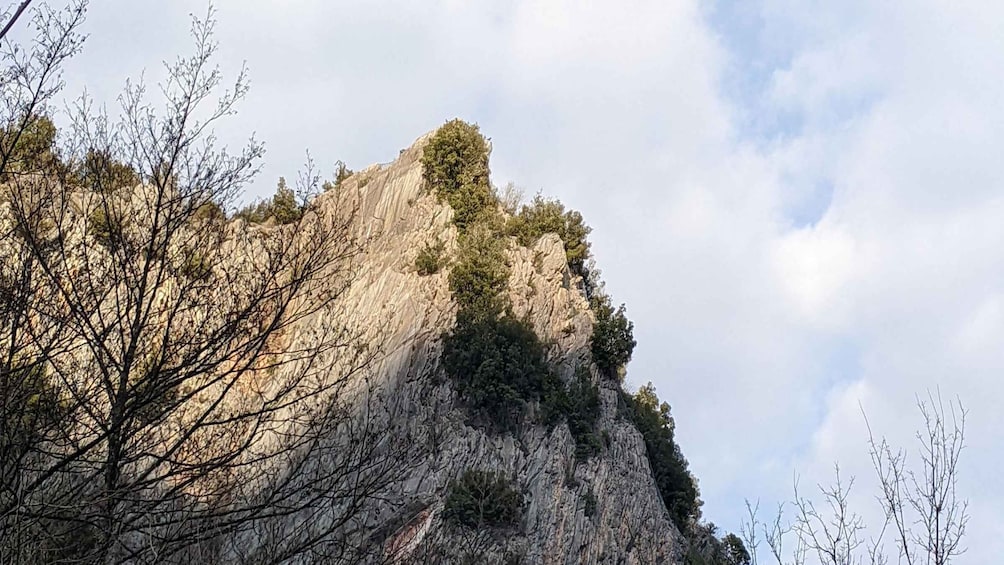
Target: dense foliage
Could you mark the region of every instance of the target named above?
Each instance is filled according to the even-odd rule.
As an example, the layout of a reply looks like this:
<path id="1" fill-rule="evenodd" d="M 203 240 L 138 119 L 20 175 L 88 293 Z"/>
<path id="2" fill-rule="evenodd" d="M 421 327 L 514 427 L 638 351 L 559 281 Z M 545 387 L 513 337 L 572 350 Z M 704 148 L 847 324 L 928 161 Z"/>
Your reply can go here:
<path id="1" fill-rule="evenodd" d="M 591 382 L 588 371 L 581 371 L 569 385 L 569 407 L 566 413 L 567 420 L 570 431 L 576 442 L 576 459 L 584 460 L 600 452 L 602 445 L 597 429 L 597 423 L 600 411 L 599 389 Z"/>
<path id="2" fill-rule="evenodd" d="M 109 151 L 91 147 L 85 152 L 83 158 L 64 162 L 58 157 L 56 149 L 57 129 L 51 119 L 43 114 L 26 118 L 23 130 L 17 126 L 7 129 L 0 130 L 0 157 L 5 157 L 4 175 L 0 175 L 0 181 L 6 181 L 9 173 L 43 173 L 66 177 L 69 184 L 99 192 L 109 192 L 124 187 L 131 187 L 139 183 L 139 177 L 131 167 L 112 157 Z"/>
<path id="3" fill-rule="evenodd" d="M 20 456 L 42 438 L 46 430 L 58 424 L 61 408 L 57 391 L 40 362 L 27 362 L 16 357 L 9 365 L 5 363 L 0 366 L 0 393 L 11 403 L 0 412 L 0 458 Z"/>
<path id="4" fill-rule="evenodd" d="M 466 470 L 459 480 L 451 481 L 444 508 L 444 519 L 450 524 L 474 529 L 491 528 L 500 528 L 513 529 L 518 527 L 522 518 L 524 497 L 501 472 L 474 470 Z"/>
<path id="5" fill-rule="evenodd" d="M 0 129 L 0 159 L 3 163 L 3 174 L 0 174 L 0 182 L 6 182 L 9 174 L 50 170 L 57 160 L 53 153 L 57 132 L 56 128 L 51 119 L 43 115 L 32 115 L 24 119 L 24 124 L 15 124 L 8 128 Z"/>
<path id="6" fill-rule="evenodd" d="M 505 291 L 508 285 L 509 271 L 508 260 L 505 253 L 505 241 L 501 239 L 492 227 L 482 223 L 471 227 L 460 239 L 457 259 L 449 276 L 449 282 L 453 297 L 460 310 L 470 317 L 479 318 L 500 316 L 509 305 Z"/>
<path id="7" fill-rule="evenodd" d="M 421 276 L 426 276 L 438 273 L 441 268 L 446 264 L 446 259 L 444 256 L 445 245 L 442 241 L 438 240 L 433 244 L 426 243 L 420 251 L 416 258 L 415 265 L 417 273 Z"/>
<path id="8" fill-rule="evenodd" d="M 87 220 L 87 233 L 108 250 L 116 248 L 121 244 L 120 240 L 127 223 L 119 211 L 112 207 L 98 206 L 92 210 Z"/>
<path id="9" fill-rule="evenodd" d="M 295 223 L 302 217 L 303 210 L 297 201 L 294 191 L 288 187 L 284 178 L 280 177 L 276 192 L 271 199 L 264 200 L 255 204 L 249 205 L 237 212 L 234 216 L 250 223 L 263 223 L 272 218 L 279 225 Z"/>
<path id="10" fill-rule="evenodd" d="M 455 118 L 438 129 L 425 147 L 421 160 L 426 186 L 437 194 L 440 199 L 448 202 L 454 211 L 454 222 L 462 232 L 486 215 L 495 211 L 497 200 L 490 186 L 488 161 L 489 153 L 488 143 L 481 134 L 478 127 Z"/>
<path id="11" fill-rule="evenodd" d="M 643 436 L 652 472 L 661 497 L 674 523 L 681 532 L 687 531 L 688 523 L 700 517 L 700 501 L 698 488 L 695 480 L 688 470 L 688 464 L 674 439 L 674 422 L 670 414 L 670 406 L 664 402 L 660 403 L 650 382 L 633 396 L 622 392 L 622 398 L 626 415 Z"/>
<path id="12" fill-rule="evenodd" d="M 444 337 L 442 363 L 447 375 L 451 378 L 458 392 L 473 410 L 495 429 L 512 431 L 521 420 L 527 402 L 551 396 L 562 387 L 560 380 L 549 367 L 545 359 L 543 347 L 538 337 L 528 325 L 507 315 L 499 317 L 473 317 L 462 312 L 453 331 Z"/>
<path id="13" fill-rule="evenodd" d="M 516 237 L 519 244 L 528 247 L 532 245 L 545 233 L 556 233 L 564 243 L 567 262 L 572 272 L 580 275 L 584 274 L 585 265 L 590 255 L 590 244 L 587 237 L 591 230 L 584 222 L 580 213 L 573 210 L 566 211 L 563 204 L 555 199 L 546 199 L 538 194 L 531 204 L 522 206 L 519 213 L 510 220 L 506 227 L 508 233 Z"/>
<path id="14" fill-rule="evenodd" d="M 226 215 L 221 206 L 214 201 L 208 201 L 199 206 L 195 211 L 192 218 L 194 222 L 204 225 L 220 225 L 226 221 Z"/>
<path id="15" fill-rule="evenodd" d="M 742 540 L 734 534 L 730 533 L 722 538 L 723 554 L 723 561 L 725 565 L 749 565 L 751 561 L 751 556 Z"/>
<path id="16" fill-rule="evenodd" d="M 548 419 L 555 420 L 561 417 L 565 417 L 570 432 L 576 443 L 575 455 L 577 460 L 583 461 L 599 453 L 603 447 L 597 430 L 597 423 L 600 411 L 599 389 L 591 380 L 588 370 L 584 367 L 580 367 L 575 376 L 568 384 L 567 389 L 558 390 L 545 399 L 544 405 L 547 412 L 554 415 Z"/>
<path id="17" fill-rule="evenodd" d="M 131 167 L 113 158 L 108 151 L 89 149 L 86 154 L 81 164 L 75 168 L 76 182 L 91 190 L 99 192 L 111 192 L 124 187 L 132 187 L 139 183 L 139 177 Z"/>
<path id="18" fill-rule="evenodd" d="M 696 524 L 687 532 L 687 550 L 684 556 L 684 565 L 750 565 L 752 558 L 741 539 L 734 534 L 730 533 L 719 539 L 717 535 L 717 527 L 712 523 Z"/>
<path id="19" fill-rule="evenodd" d="M 604 375 L 610 378 L 620 378 L 622 370 L 630 360 L 636 343 L 633 337 L 633 323 L 627 318 L 624 305 L 614 309 L 608 297 L 602 295 L 597 297 L 592 301 L 593 311 L 596 318 L 591 339 L 591 350 L 593 362 Z"/>

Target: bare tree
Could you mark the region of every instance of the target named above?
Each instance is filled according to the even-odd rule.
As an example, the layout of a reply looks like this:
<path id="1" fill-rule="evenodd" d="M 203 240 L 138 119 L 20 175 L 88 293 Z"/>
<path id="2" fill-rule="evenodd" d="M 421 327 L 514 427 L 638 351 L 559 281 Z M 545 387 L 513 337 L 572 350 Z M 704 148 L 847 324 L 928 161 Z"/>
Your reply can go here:
<path id="1" fill-rule="evenodd" d="M 759 561 L 759 546 L 765 542 L 770 555 L 778 565 L 804 565 L 808 547 L 802 536 L 796 535 L 794 540 L 795 546 L 792 550 L 786 549 L 785 543 L 790 533 L 797 532 L 795 525 L 784 520 L 784 503 L 779 504 L 776 512 L 769 523 L 760 521 L 759 514 L 759 501 L 755 505 L 746 500 L 747 516 L 740 525 L 740 530 L 744 545 L 750 552 L 751 564 L 756 565 Z"/>
<path id="2" fill-rule="evenodd" d="M 0 388 L 3 428 L 0 432 L 0 561 L 168 562 L 181 560 L 270 563 L 295 559 L 355 562 L 373 545 L 367 537 L 388 489 L 415 463 L 418 445 L 397 422 L 395 405 L 378 391 L 367 372 L 379 354 L 340 321 L 339 300 L 353 279 L 352 261 L 361 246 L 352 234 L 353 209 L 316 203 L 318 177 L 308 170 L 298 191 L 305 197 L 291 219 L 255 225 L 225 219 L 254 175 L 264 147 L 253 139 L 237 154 L 220 148 L 212 128 L 232 113 L 249 88 L 243 69 L 227 90 L 214 63 L 213 14 L 193 20 L 194 54 L 168 65 L 161 109 L 149 101 L 144 83 L 130 83 L 121 96 L 121 116 L 113 120 L 82 98 L 70 112 L 72 126 L 57 139 L 44 115 L 60 86 L 59 66 L 81 48 L 80 24 L 87 6 L 82 0 L 61 13 L 43 6 L 35 11 L 36 41 L 27 50 L 11 45 L 6 54 L 4 134 L 0 142 L 3 183 L 0 310 L 5 316 L 0 335 Z"/>
<path id="3" fill-rule="evenodd" d="M 866 527 L 863 518 L 850 508 L 849 497 L 855 480 L 853 476 L 845 483 L 841 476 L 839 465 L 834 465 L 835 480 L 831 485 L 817 485 L 826 507 L 819 511 L 813 501 L 799 495 L 796 482 L 794 505 L 796 509 L 794 529 L 801 545 L 808 551 L 815 553 L 820 563 L 826 565 L 853 565 L 867 563 L 871 565 L 885 565 L 886 559 L 881 552 L 881 541 L 885 531 L 885 523 L 877 536 L 869 542 L 864 538 Z M 863 546 L 866 552 L 859 551 Z"/>
<path id="4" fill-rule="evenodd" d="M 50 440 L 58 428 L 58 397 L 46 376 L 45 357 L 68 351 L 68 343 L 58 323 L 36 313 L 46 311 L 53 297 L 49 287 L 38 275 L 35 258 L 24 240 L 25 233 L 41 231 L 47 227 L 41 216 L 35 212 L 40 205 L 41 198 L 29 198 L 20 205 L 26 213 L 20 222 L 13 220 L 10 185 L 20 178 L 37 172 L 40 158 L 51 156 L 51 136 L 43 116 L 49 109 L 52 99 L 62 87 L 61 66 L 81 49 L 83 38 L 78 31 L 86 8 L 86 1 L 73 2 L 62 11 L 43 5 L 36 8 L 29 23 L 35 37 L 28 48 L 11 41 L 5 34 L 28 5 L 24 2 L 8 20 L 1 46 L 0 91 L 4 95 L 0 109 L 0 202 L 4 212 L 0 215 L 0 523 L 0 561 L 25 561 L 20 549 L 34 546 L 44 552 L 52 530 L 42 530 L 37 536 L 27 535 L 34 523 L 19 513 L 27 479 L 23 471 L 38 463 L 40 446 Z"/>
<path id="5" fill-rule="evenodd" d="M 0 32 L 0 40 L 2 40 L 8 33 L 27 8 L 31 2 L 31 0 L 23 0 L 18 6 L 14 12 L 7 20 Z"/>
<path id="6" fill-rule="evenodd" d="M 916 433 L 920 444 L 918 469 L 907 468 L 907 451 L 892 448 L 886 439 L 877 440 L 869 427 L 869 442 L 871 459 L 879 480 L 881 492 L 878 497 L 885 518 L 879 529 L 866 539 L 867 528 L 862 517 L 851 509 L 849 499 L 854 477 L 845 483 L 841 476 L 839 466 L 835 466 L 835 481 L 830 485 L 818 485 L 823 505 L 800 495 L 796 480 L 793 499 L 794 517 L 789 523 L 784 518 L 784 504 L 780 505 L 770 525 L 758 519 L 759 502 L 755 505 L 747 501 L 747 517 L 741 528 L 745 544 L 751 549 L 753 565 L 757 563 L 757 549 L 764 541 L 777 565 L 803 565 L 810 554 L 814 554 L 819 563 L 827 565 L 885 565 L 890 561 L 883 548 L 884 537 L 892 530 L 900 560 L 908 564 L 947 565 L 965 550 L 961 545 L 969 518 L 967 501 L 957 494 L 959 462 L 964 443 L 966 409 L 958 402 L 950 403 L 947 410 L 939 395 L 929 395 L 928 401 L 918 400 L 917 404 L 924 421 L 924 431 Z M 793 533 L 793 550 L 784 546 Z"/>
<path id="7" fill-rule="evenodd" d="M 962 542 L 969 519 L 968 501 L 958 495 L 959 460 L 964 446 L 966 411 L 960 401 L 949 402 L 947 410 L 940 394 L 929 393 L 927 402 L 918 398 L 917 405 L 925 424 L 924 430 L 916 435 L 919 444 L 919 466 L 915 469 L 908 468 L 906 450 L 892 448 L 884 437 L 877 441 L 869 426 L 870 455 L 882 489 L 879 499 L 893 527 L 900 557 L 909 565 L 920 564 L 946 565 L 965 551 Z"/>

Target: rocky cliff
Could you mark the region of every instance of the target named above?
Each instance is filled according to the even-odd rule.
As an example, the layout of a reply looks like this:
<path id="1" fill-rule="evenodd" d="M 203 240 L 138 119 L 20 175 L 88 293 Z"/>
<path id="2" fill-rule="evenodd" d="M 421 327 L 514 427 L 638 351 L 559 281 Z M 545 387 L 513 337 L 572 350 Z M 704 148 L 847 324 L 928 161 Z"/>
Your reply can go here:
<path id="1" fill-rule="evenodd" d="M 47 175 L 24 175 L 0 193 L 0 285 L 22 294 L 0 293 L 0 305 L 33 329 L 26 339 L 14 323 L 0 337 L 11 358 L 39 360 L 0 375 L 19 378 L 21 398 L 6 393 L 5 406 L 28 405 L 22 412 L 5 412 L 0 438 L 24 451 L 3 472 L 29 489 L 0 491 L 0 562 L 6 551 L 15 562 L 50 562 L 58 555 L 77 562 L 132 563 L 682 563 L 685 544 L 654 480 L 645 440 L 637 430 L 610 362 L 602 370 L 593 363 L 597 304 L 587 299 L 582 267 L 570 268 L 568 242 L 542 229 L 528 237 L 506 236 L 507 217 L 487 183 L 487 146 L 475 127 L 464 125 L 477 136 L 479 213 L 490 211 L 491 257 L 481 267 L 507 263 L 505 278 L 491 289 L 505 300 L 505 321 L 529 347 L 495 350 L 497 365 L 524 356 L 535 373 L 508 370 L 505 379 L 530 381 L 517 386 L 497 377 L 487 384 L 518 398 L 520 416 L 501 430 L 475 412 L 442 354 L 471 309 L 458 304 L 456 273 L 471 254 L 471 231 L 458 231 L 457 210 L 428 188 L 424 157 L 439 135 L 423 136 L 391 163 L 360 170 L 300 208 L 287 191 L 289 222 L 269 216 L 227 218 L 220 206 L 231 188 L 205 188 L 203 177 L 165 179 L 104 190 L 61 184 Z M 508 496 L 505 517 L 484 528 L 457 518 L 456 486 L 471 476 L 491 479 L 473 485 L 477 513 Z M 430 246 L 441 247 L 442 266 L 419 270 L 415 259 Z M 669 435 L 661 446 L 672 450 L 671 429 L 651 407 L 656 428 Z M 573 412 L 571 391 L 585 388 L 589 397 Z M 32 435 L 9 433 L 10 424 L 32 424 Z M 497 493 L 485 490 L 497 479 L 507 485 Z"/>
<path id="2" fill-rule="evenodd" d="M 451 386 L 443 379 L 438 362 L 442 335 L 452 327 L 456 313 L 448 282 L 449 267 L 423 277 L 415 269 L 415 258 L 424 245 L 437 240 L 444 243 L 446 257 L 455 254 L 458 238 L 450 207 L 424 188 L 421 158 L 427 135 L 402 152 L 394 163 L 371 166 L 347 178 L 339 188 L 318 196 L 318 207 L 354 210 L 353 229 L 362 246 L 354 261 L 353 279 L 335 314 L 379 352 L 370 373 L 386 398 L 393 397 L 404 425 L 430 446 L 408 470 L 406 479 L 389 504 L 404 516 L 372 539 L 398 562 L 446 561 L 499 562 L 520 558 L 526 563 L 679 563 L 682 550 L 681 535 L 672 524 L 652 477 L 642 436 L 627 420 L 618 416 L 619 385 L 600 378 L 594 366 L 590 378 L 600 386 L 601 410 L 599 425 L 604 444 L 599 455 L 577 462 L 574 441 L 565 423 L 550 427 L 527 422 L 516 434 L 493 434 L 471 423 Z M 571 379 L 576 366 L 589 366 L 589 341 L 594 321 L 579 278 L 570 272 L 561 240 L 551 233 L 526 249 L 510 238 L 507 251 L 511 264 L 508 292 L 515 317 L 528 320 L 547 347 L 549 361 L 563 379 Z M 501 536 L 484 536 L 450 527 L 441 518 L 449 482 L 471 468 L 497 470 L 512 478 L 526 496 L 521 528 Z M 319 324 L 319 319 L 305 320 L 304 326 Z"/>

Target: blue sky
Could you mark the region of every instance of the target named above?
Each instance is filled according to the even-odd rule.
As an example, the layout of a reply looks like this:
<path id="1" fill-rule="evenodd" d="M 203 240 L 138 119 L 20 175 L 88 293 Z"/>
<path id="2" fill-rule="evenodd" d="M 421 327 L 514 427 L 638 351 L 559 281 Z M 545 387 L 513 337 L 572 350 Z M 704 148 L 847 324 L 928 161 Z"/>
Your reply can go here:
<path id="1" fill-rule="evenodd" d="M 876 518 L 862 409 L 878 431 L 907 446 L 919 421 L 914 400 L 931 389 L 962 400 L 972 411 L 961 488 L 971 499 L 970 550 L 959 563 L 987 563 L 1004 554 L 1004 487 L 998 477 L 1004 451 L 1000 406 L 1004 386 L 1004 175 L 999 164 L 1004 142 L 1004 5 L 990 2 L 765 0 L 705 3 L 690 0 L 599 2 L 363 2 L 222 0 L 217 2 L 222 70 L 234 74 L 246 60 L 253 87 L 238 116 L 219 132 L 234 145 L 254 131 L 269 149 L 253 195 L 270 194 L 279 175 L 294 177 L 308 148 L 326 173 L 339 158 L 354 168 L 391 160 L 417 137 L 455 115 L 478 123 L 493 141 L 493 180 L 559 197 L 593 225 L 594 251 L 615 300 L 627 303 L 639 344 L 627 378 L 633 386 L 651 381 L 673 408 L 680 443 L 701 483 L 706 518 L 727 529 L 737 529 L 745 498 L 761 499 L 765 507 L 790 494 L 793 475 L 807 485 L 829 480 L 834 461 L 858 478 L 854 501 L 867 518 Z M 158 61 L 186 51 L 189 12 L 204 13 L 205 2 L 145 3 L 111 0 L 92 5 L 87 49 L 68 69 L 68 94 L 84 88 L 111 105 L 126 76 L 158 78 Z"/>

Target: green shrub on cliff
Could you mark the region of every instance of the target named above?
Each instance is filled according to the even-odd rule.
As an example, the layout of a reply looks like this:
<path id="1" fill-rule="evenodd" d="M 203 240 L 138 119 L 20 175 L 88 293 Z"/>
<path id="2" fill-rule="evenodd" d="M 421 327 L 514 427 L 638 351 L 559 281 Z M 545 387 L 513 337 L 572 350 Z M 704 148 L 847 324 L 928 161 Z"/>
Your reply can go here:
<path id="1" fill-rule="evenodd" d="M 600 405 L 599 390 L 591 381 L 588 371 L 581 368 L 569 384 L 567 393 L 568 403 L 566 417 L 570 432 L 575 440 L 576 444 L 575 458 L 581 461 L 599 453 L 602 447 L 602 443 L 597 432 L 597 423 L 600 412 Z"/>
<path id="2" fill-rule="evenodd" d="M 340 160 L 337 160 L 335 166 L 335 170 L 334 179 L 330 181 L 325 181 L 322 185 L 322 189 L 326 192 L 332 190 L 336 190 L 340 189 L 344 182 L 355 173 L 352 170 L 348 168 L 344 162 Z"/>
<path id="3" fill-rule="evenodd" d="M 302 208 L 298 203 L 293 189 L 288 187 L 284 178 L 280 177 L 275 194 L 269 199 L 245 207 L 236 213 L 235 217 L 250 223 L 263 223 L 272 218 L 278 225 L 296 223 L 302 216 L 303 212 Z"/>
<path id="4" fill-rule="evenodd" d="M 461 311 L 454 330 L 443 337 L 442 365 L 457 391 L 475 413 L 480 416 L 490 427 L 498 431 L 513 431 L 522 420 L 527 402 L 541 400 L 561 389 L 561 382 L 547 364 L 543 346 L 537 336 L 527 324 L 510 316 L 492 317 L 472 317 Z"/>
<path id="5" fill-rule="evenodd" d="M 566 210 L 563 204 L 555 199 L 546 199 L 537 194 L 531 204 L 522 206 L 519 213 L 508 221 L 506 228 L 508 234 L 516 237 L 521 246 L 530 247 L 545 233 L 557 233 L 563 242 L 569 267 L 573 273 L 583 275 L 586 262 L 590 255 L 590 244 L 586 238 L 591 230 L 584 222 L 580 213 L 573 210 Z"/>
<path id="6" fill-rule="evenodd" d="M 0 182 L 7 182 L 9 173 L 33 173 L 50 171 L 58 161 L 53 153 L 57 134 L 57 130 L 51 119 L 43 115 L 33 115 L 25 119 L 23 130 L 18 123 L 7 129 L 0 128 L 0 156 L 4 157 L 3 162 L 3 172 L 0 176 Z"/>
<path id="7" fill-rule="evenodd" d="M 670 413 L 670 406 L 664 402 L 660 403 L 651 382 L 632 395 L 622 391 L 621 400 L 624 413 L 642 435 L 644 439 L 652 473 L 662 499 L 674 523 L 681 532 L 685 532 L 689 523 L 700 517 L 700 505 L 699 492 L 694 477 L 690 474 L 687 461 L 675 441 L 674 434 L 675 425 Z"/>
<path id="8" fill-rule="evenodd" d="M 127 222 L 120 211 L 113 204 L 106 207 L 100 205 L 92 210 L 87 219 L 87 233 L 91 236 L 101 245 L 110 250 L 118 248 L 122 243 Z"/>
<path id="9" fill-rule="evenodd" d="M 514 529 L 518 527 L 522 519 L 524 500 L 523 494 L 514 488 L 511 481 L 499 472 L 469 469 L 457 480 L 451 481 L 443 511 L 445 520 L 452 525 L 466 527 L 477 530 L 485 528 L 497 528 Z"/>
<path id="10" fill-rule="evenodd" d="M 462 232 L 486 214 L 496 211 L 497 200 L 490 186 L 488 161 L 489 155 L 488 144 L 476 125 L 470 124 L 455 118 L 438 129 L 425 147 L 422 155 L 423 175 L 427 188 L 435 192 L 440 199 L 447 201 L 454 211 L 454 222 Z"/>
<path id="11" fill-rule="evenodd" d="M 591 339 L 591 350 L 593 361 L 601 372 L 609 378 L 620 378 L 622 370 L 630 360 L 636 343 L 633 337 L 633 323 L 627 318 L 624 304 L 614 310 L 609 297 L 601 295 L 595 298 L 592 302 L 593 311 L 596 318 Z"/>
<path id="12" fill-rule="evenodd" d="M 136 171 L 129 166 L 113 158 L 107 150 L 89 149 L 86 153 L 82 162 L 75 169 L 75 181 L 85 188 L 95 192 L 109 193 L 122 188 L 135 186 L 140 182 L 140 178 Z"/>
<path id="13" fill-rule="evenodd" d="M 505 293 L 508 286 L 509 266 L 505 251 L 505 243 L 491 227 L 480 222 L 477 226 L 473 226 L 461 237 L 457 257 L 449 276 L 449 285 L 458 308 L 469 316 L 482 318 L 500 316 L 508 307 L 508 298 Z"/>
<path id="14" fill-rule="evenodd" d="M 426 243 L 417 256 L 415 262 L 416 271 L 421 276 L 426 276 L 438 273 L 441 268 L 448 262 L 444 256 L 445 246 L 443 242 L 437 239 L 435 244 Z"/>

